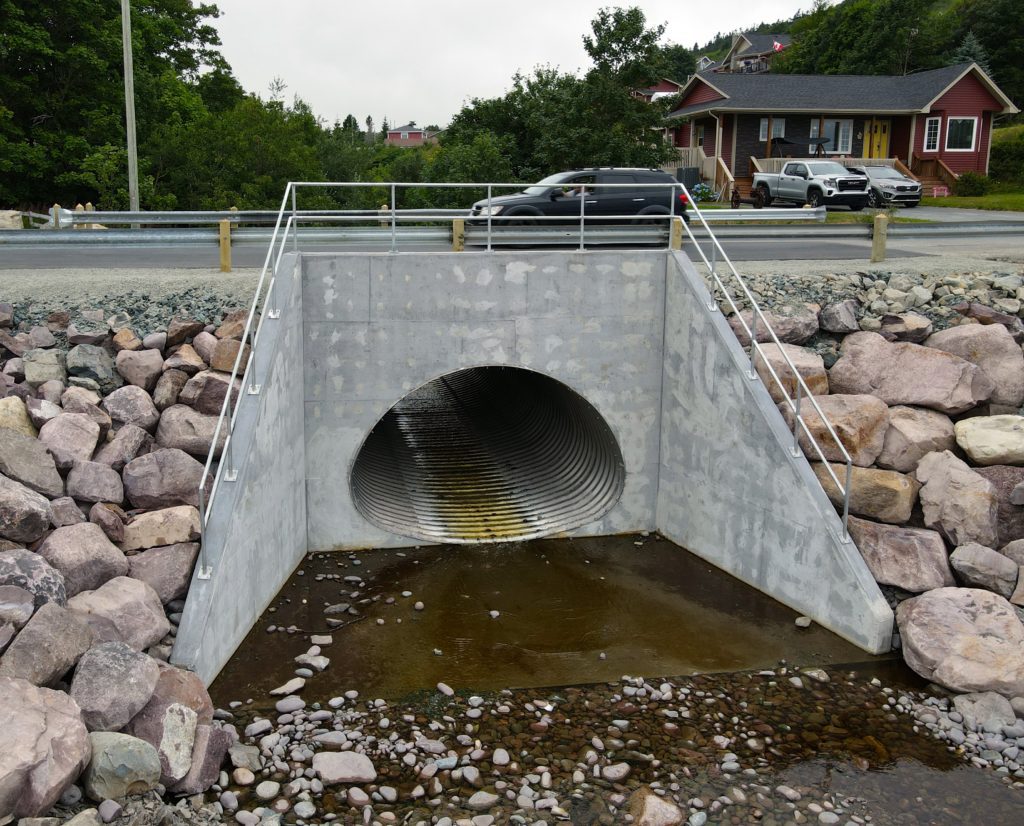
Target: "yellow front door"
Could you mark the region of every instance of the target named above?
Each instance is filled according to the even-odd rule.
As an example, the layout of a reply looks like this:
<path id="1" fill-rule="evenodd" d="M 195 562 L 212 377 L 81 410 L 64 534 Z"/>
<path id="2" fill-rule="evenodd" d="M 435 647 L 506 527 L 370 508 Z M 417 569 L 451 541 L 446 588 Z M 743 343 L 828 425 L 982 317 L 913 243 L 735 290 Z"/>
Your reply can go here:
<path id="1" fill-rule="evenodd" d="M 864 148 L 864 156 L 868 158 L 887 158 L 889 151 L 889 135 L 891 127 L 891 120 L 873 119 L 868 122 L 868 133 L 865 137 Z"/>

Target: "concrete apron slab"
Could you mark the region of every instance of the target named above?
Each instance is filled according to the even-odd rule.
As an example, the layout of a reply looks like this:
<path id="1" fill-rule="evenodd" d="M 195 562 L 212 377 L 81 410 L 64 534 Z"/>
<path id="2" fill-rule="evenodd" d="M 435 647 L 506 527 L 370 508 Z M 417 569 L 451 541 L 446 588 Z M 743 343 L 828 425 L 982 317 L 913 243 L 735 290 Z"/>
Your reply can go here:
<path id="1" fill-rule="evenodd" d="M 234 439 L 238 481 L 221 484 L 207 523 L 206 548 L 213 578 L 193 580 L 172 657 L 210 683 L 308 551 L 342 548 L 399 547 L 416 543 L 367 523 L 355 507 L 348 487 L 350 470 L 363 440 L 380 418 L 408 392 L 441 375 L 467 367 L 505 365 L 539 371 L 565 384 L 588 400 L 608 423 L 622 450 L 627 479 L 621 499 L 604 517 L 571 533 L 577 536 L 655 530 L 873 654 L 889 649 L 892 614 L 853 543 L 840 541 L 841 523 L 805 459 L 789 456 L 790 435 L 763 385 L 746 378 L 746 356 L 720 312 L 707 310 L 708 293 L 687 257 L 662 251 L 484 251 L 428 254 L 301 254 L 283 259 L 277 285 L 282 316 L 267 327 L 256 356 L 261 394 L 241 396 Z"/>

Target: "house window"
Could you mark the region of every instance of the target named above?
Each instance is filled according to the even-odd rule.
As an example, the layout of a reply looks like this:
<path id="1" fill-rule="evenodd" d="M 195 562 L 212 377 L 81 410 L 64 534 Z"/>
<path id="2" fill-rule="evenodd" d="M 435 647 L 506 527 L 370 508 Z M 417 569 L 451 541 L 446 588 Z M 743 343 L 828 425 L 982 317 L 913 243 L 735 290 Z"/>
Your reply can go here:
<path id="1" fill-rule="evenodd" d="M 939 137 L 941 118 L 937 117 L 926 118 L 923 151 L 928 152 L 937 152 L 939 145 Z"/>
<path id="2" fill-rule="evenodd" d="M 704 145 L 705 128 L 704 124 L 697 124 L 695 128 L 696 142 L 696 147 L 703 147 Z"/>
<path id="3" fill-rule="evenodd" d="M 402 131 L 400 135 L 401 140 L 408 140 L 409 138 L 409 132 Z"/>
<path id="4" fill-rule="evenodd" d="M 951 118 L 947 121 L 946 149 L 954 151 L 973 151 L 975 147 L 975 141 L 977 118 L 973 117 Z"/>
<path id="5" fill-rule="evenodd" d="M 820 137 L 828 138 L 829 142 L 825 146 L 826 154 L 850 155 L 852 151 L 853 119 L 839 119 L 827 118 L 823 119 L 824 131 L 819 131 L 822 122 L 812 118 L 810 126 L 810 138 Z M 808 150 L 809 154 L 814 154 L 817 147 L 809 146 Z"/>
<path id="6" fill-rule="evenodd" d="M 772 139 L 781 138 L 785 137 L 785 118 L 776 118 L 772 120 Z M 760 122 L 759 141 L 766 142 L 768 138 L 768 118 L 761 118 Z"/>

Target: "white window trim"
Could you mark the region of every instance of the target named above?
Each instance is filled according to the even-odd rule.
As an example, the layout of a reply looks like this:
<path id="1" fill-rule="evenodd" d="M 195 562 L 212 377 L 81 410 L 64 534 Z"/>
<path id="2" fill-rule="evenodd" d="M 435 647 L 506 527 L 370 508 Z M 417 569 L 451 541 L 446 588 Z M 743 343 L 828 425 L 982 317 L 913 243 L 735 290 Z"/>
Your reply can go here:
<path id="1" fill-rule="evenodd" d="M 772 139 L 785 138 L 785 118 L 772 118 L 772 133 L 779 132 L 779 134 L 773 134 Z M 759 127 L 759 141 L 763 143 L 767 142 L 768 138 L 768 117 L 760 118 Z"/>
<path id="2" fill-rule="evenodd" d="M 853 150 L 854 132 L 854 122 L 852 118 L 841 118 L 827 117 L 823 119 L 826 123 L 831 122 L 840 123 L 849 123 L 850 127 L 848 133 L 848 145 L 845 147 L 839 146 L 825 150 L 826 156 L 844 156 L 851 155 Z M 810 137 L 814 138 L 821 137 L 819 130 L 820 120 L 812 118 L 811 121 Z M 808 154 L 814 154 L 815 147 L 808 145 Z"/>
<path id="3" fill-rule="evenodd" d="M 978 136 L 978 126 L 979 118 L 975 116 L 947 116 L 945 151 L 950 152 L 972 152 L 976 151 Z M 973 121 L 972 138 L 970 148 L 952 148 L 949 146 L 950 128 L 950 122 L 956 120 L 968 120 Z"/>
<path id="4" fill-rule="evenodd" d="M 925 125 L 923 137 L 922 152 L 938 152 L 941 140 L 941 117 L 928 117 L 925 121 Z M 934 121 L 937 125 L 935 133 L 935 144 L 931 147 L 928 146 L 929 126 Z"/>

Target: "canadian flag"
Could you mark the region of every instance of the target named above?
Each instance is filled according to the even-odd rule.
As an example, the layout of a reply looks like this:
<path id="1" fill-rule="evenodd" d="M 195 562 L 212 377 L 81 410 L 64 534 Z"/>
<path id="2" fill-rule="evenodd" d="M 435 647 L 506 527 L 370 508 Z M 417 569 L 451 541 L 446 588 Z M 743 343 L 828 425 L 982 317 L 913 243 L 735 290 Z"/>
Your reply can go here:
<path id="1" fill-rule="evenodd" d="M 776 52 L 781 52 L 785 48 L 783 44 L 777 41 L 773 41 L 773 50 Z"/>

